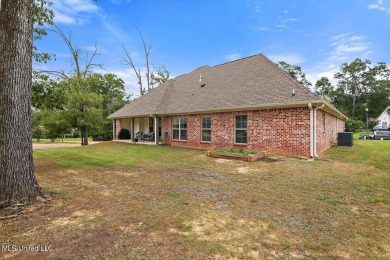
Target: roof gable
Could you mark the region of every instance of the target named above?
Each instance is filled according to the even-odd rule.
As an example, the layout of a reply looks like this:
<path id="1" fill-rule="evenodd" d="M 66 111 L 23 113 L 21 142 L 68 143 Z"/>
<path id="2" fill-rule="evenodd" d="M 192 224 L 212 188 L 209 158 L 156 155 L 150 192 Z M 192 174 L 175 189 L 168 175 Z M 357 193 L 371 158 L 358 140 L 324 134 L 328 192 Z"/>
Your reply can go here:
<path id="1" fill-rule="evenodd" d="M 315 95 L 292 77 L 263 55 L 260 54 L 211 67 L 209 66 L 203 66 L 187 74 L 182 75 L 168 81 L 127 105 L 110 116 L 110 118 L 116 118 L 149 115 L 150 114 L 168 114 L 189 113 L 209 111 L 239 109 L 266 106 L 272 104 L 288 104 L 321 101 L 321 99 Z"/>

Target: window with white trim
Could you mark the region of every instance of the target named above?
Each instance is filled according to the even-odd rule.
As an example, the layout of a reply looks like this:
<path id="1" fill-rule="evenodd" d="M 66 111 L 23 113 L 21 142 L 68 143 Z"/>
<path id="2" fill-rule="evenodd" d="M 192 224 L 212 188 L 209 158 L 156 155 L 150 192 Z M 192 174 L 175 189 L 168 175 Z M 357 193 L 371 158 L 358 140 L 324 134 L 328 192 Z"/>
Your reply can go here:
<path id="1" fill-rule="evenodd" d="M 203 116 L 202 119 L 202 138 L 201 136 L 203 142 L 211 142 L 211 117 L 209 116 Z"/>
<path id="2" fill-rule="evenodd" d="M 247 115 L 236 115 L 235 118 L 235 143 L 240 144 L 246 144 L 247 142 Z"/>
<path id="3" fill-rule="evenodd" d="M 187 118 L 185 117 L 174 117 L 172 121 L 172 139 L 175 140 L 187 140 Z"/>

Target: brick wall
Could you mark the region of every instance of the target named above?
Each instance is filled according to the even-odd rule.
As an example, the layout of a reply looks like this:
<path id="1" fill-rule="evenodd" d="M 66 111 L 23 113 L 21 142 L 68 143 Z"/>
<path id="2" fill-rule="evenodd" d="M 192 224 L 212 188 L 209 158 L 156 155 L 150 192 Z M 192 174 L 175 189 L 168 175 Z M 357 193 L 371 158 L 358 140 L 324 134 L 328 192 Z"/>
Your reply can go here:
<path id="1" fill-rule="evenodd" d="M 316 114 L 317 124 L 317 130 L 316 128 L 317 138 L 316 142 L 317 144 L 317 154 L 319 154 L 323 151 L 331 147 L 332 145 L 337 143 L 337 132 L 343 132 L 345 125 L 345 121 L 338 119 L 334 116 L 321 110 L 317 110 Z"/>
<path id="2" fill-rule="evenodd" d="M 114 140 L 118 140 L 118 135 L 120 131 L 122 128 L 122 120 L 120 119 L 114 119 L 115 123 L 115 133 Z"/>
<path id="3" fill-rule="evenodd" d="M 285 108 L 238 112 L 230 112 L 206 114 L 186 115 L 188 121 L 187 130 L 187 141 L 180 141 L 172 140 L 172 117 L 168 116 L 164 117 L 164 132 L 167 132 L 166 142 L 176 146 L 200 148 L 207 149 L 224 147 L 227 148 L 243 148 L 249 150 L 259 150 L 281 154 L 297 156 L 310 156 L 310 138 L 309 131 L 310 125 L 309 110 L 306 106 L 299 108 Z M 234 144 L 234 129 L 235 115 L 246 114 L 248 117 L 248 145 Z M 207 143 L 201 142 L 201 116 L 211 116 L 212 120 L 211 135 L 211 143 Z"/>

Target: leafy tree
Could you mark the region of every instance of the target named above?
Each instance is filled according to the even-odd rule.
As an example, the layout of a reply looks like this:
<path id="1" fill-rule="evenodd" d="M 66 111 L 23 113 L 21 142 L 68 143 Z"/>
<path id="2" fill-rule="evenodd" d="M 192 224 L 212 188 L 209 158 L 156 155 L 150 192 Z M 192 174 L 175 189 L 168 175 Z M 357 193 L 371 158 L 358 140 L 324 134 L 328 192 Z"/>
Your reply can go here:
<path id="1" fill-rule="evenodd" d="M 67 91 L 69 92 L 66 96 L 70 99 L 67 101 L 71 107 L 68 111 L 72 111 L 71 119 L 72 126 L 78 127 L 81 132 L 81 145 L 88 145 L 88 131 L 94 126 L 93 122 L 97 120 L 96 115 L 98 114 L 96 106 L 100 101 L 98 94 L 92 92 L 88 83 L 88 78 L 92 73 L 92 69 L 95 67 L 101 67 L 101 65 L 93 63 L 95 57 L 100 54 L 96 46 L 94 51 L 89 55 L 88 53 L 85 57 L 85 66 L 82 66 L 80 59 L 81 59 L 83 53 L 81 49 L 74 46 L 71 40 L 71 36 L 67 37 L 58 27 L 54 25 L 54 29 L 48 29 L 48 31 L 56 33 L 64 42 L 68 48 L 72 56 L 72 61 L 74 65 L 72 73 L 68 74 L 63 71 L 42 71 L 39 73 L 44 73 L 56 75 L 62 79 L 61 84 L 67 84 Z M 92 116 L 92 118 L 88 118 L 88 116 Z"/>
<path id="2" fill-rule="evenodd" d="M 64 110 L 45 110 L 41 112 L 41 117 L 42 119 L 41 124 L 45 127 L 46 133 L 51 140 L 53 143 L 55 139 L 56 138 L 61 135 L 62 137 L 65 133 L 69 133 L 71 129 L 71 125 Z"/>
<path id="3" fill-rule="evenodd" d="M 95 140 L 112 140 L 112 121 L 106 118 L 111 114 L 122 107 L 129 102 L 130 96 L 126 94 L 124 85 L 124 81 L 113 74 L 106 74 L 104 75 L 95 73 L 88 78 L 88 82 L 91 87 L 91 91 L 102 96 L 102 124 L 95 130 L 91 132 L 92 135 Z"/>
<path id="4" fill-rule="evenodd" d="M 360 120 L 351 119 L 347 119 L 345 122 L 345 128 L 347 132 L 355 132 L 363 127 L 364 127 L 364 122 Z"/>
<path id="5" fill-rule="evenodd" d="M 367 106 L 369 109 L 370 114 L 376 116 L 381 114 L 386 107 L 390 106 L 390 70 L 386 63 L 380 62 L 379 61 L 378 65 L 373 68 L 374 74 L 376 74 L 376 80 L 371 91 L 367 97 Z"/>
<path id="6" fill-rule="evenodd" d="M 294 78 L 304 86 L 309 89 L 312 85 L 306 78 L 306 74 L 302 72 L 302 70 L 300 66 L 295 65 L 291 65 L 283 61 L 279 61 L 277 64 L 278 66 Z"/>
<path id="7" fill-rule="evenodd" d="M 345 63 L 340 66 L 340 71 L 334 75 L 338 80 L 336 86 L 332 85 L 328 78 L 322 78 L 317 81 L 315 85 L 316 89 L 316 94 L 329 101 L 345 114 L 355 119 L 366 120 L 366 113 L 365 109 L 369 107 L 369 117 L 377 117 L 386 107 L 390 105 L 390 78 L 390 70 L 386 64 L 380 61 L 376 66 L 372 65 L 370 60 L 363 61 L 359 59 L 355 59 L 351 64 Z"/>
<path id="8" fill-rule="evenodd" d="M 53 25 L 54 11 L 50 8 L 54 4 L 50 1 L 46 0 L 34 0 L 34 8 L 33 17 L 35 25 L 33 32 L 33 37 L 34 41 L 40 40 L 43 37 L 47 35 L 47 31 L 41 26 L 48 25 Z M 45 53 L 39 53 L 37 47 L 33 45 L 33 57 L 36 62 L 46 62 L 51 59 L 52 55 Z"/>
<path id="9" fill-rule="evenodd" d="M 318 80 L 317 81 L 315 85 L 315 93 L 318 97 L 319 96 L 325 100 L 332 102 L 332 100 L 334 93 L 334 87 L 331 83 L 327 77 L 323 77 Z"/>
<path id="10" fill-rule="evenodd" d="M 31 108 L 32 76 L 32 52 L 33 48 L 32 39 L 33 32 L 34 0 L 2 0 L 0 4 L 0 55 L 1 60 L 0 65 L 0 208 L 18 204 L 22 204 L 38 200 L 44 200 L 44 195 L 35 178 L 32 151 L 32 135 L 31 131 L 32 125 Z"/>
<path id="11" fill-rule="evenodd" d="M 151 75 L 151 85 L 154 87 L 156 85 L 158 86 L 163 83 L 169 80 L 170 74 L 170 73 L 166 68 L 164 65 L 153 70 L 152 74 Z"/>
<path id="12" fill-rule="evenodd" d="M 36 138 L 39 143 L 40 141 L 40 139 L 44 136 L 46 132 L 44 127 L 41 124 L 41 116 L 40 111 L 34 111 L 33 109 L 32 116 L 32 130 L 33 138 Z"/>
<path id="13" fill-rule="evenodd" d="M 37 109 L 62 109 L 66 101 L 66 90 L 63 85 L 52 79 L 47 75 L 39 73 L 33 72 L 32 95 L 32 106 Z"/>
<path id="14" fill-rule="evenodd" d="M 361 101 L 365 94 L 369 93 L 373 86 L 375 81 L 375 70 L 371 66 L 371 61 L 367 60 L 363 61 L 358 58 L 349 64 L 347 63 L 343 63 L 340 68 L 339 72 L 335 74 L 335 78 L 339 80 L 337 85 L 340 92 L 344 93 L 350 98 L 351 106 L 351 112 L 350 114 L 352 118 L 355 118 L 355 114 L 357 105 L 359 101 Z"/>
<path id="15" fill-rule="evenodd" d="M 103 116 L 106 117 L 122 107 L 128 102 L 131 96 L 126 94 L 125 90 L 124 81 L 115 75 L 110 73 L 102 75 L 103 74 L 95 73 L 88 77 L 88 83 L 90 86 L 92 92 L 99 94 L 103 96 L 102 109 L 103 107 Z"/>

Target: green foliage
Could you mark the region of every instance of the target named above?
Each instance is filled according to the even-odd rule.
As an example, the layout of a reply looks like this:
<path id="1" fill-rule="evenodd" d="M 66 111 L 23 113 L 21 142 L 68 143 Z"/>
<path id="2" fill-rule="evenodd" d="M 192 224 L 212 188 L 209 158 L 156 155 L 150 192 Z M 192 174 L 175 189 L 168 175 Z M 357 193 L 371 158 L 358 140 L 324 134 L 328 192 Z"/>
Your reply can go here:
<path id="1" fill-rule="evenodd" d="M 42 117 L 41 124 L 45 127 L 47 136 L 52 140 L 52 143 L 56 137 L 58 137 L 63 134 L 70 132 L 71 128 L 71 126 L 69 120 L 68 120 L 66 111 L 58 110 L 45 110 L 40 112 Z"/>
<path id="2" fill-rule="evenodd" d="M 334 93 L 334 87 L 331 83 L 327 77 L 321 77 L 315 84 L 315 93 L 318 97 L 319 96 L 325 100 L 330 101 Z"/>
<path id="3" fill-rule="evenodd" d="M 371 198 L 367 201 L 370 203 L 377 203 L 390 204 L 390 200 L 381 198 Z"/>
<path id="4" fill-rule="evenodd" d="M 168 190 L 167 195 L 173 198 L 178 198 L 182 195 L 181 194 L 174 191 L 169 191 Z"/>
<path id="5" fill-rule="evenodd" d="M 46 134 L 46 130 L 43 126 L 37 125 L 39 126 L 35 126 L 32 128 L 33 138 L 36 138 L 39 143 L 40 141 L 40 139 L 44 137 Z"/>
<path id="6" fill-rule="evenodd" d="M 73 138 L 80 138 L 80 132 L 76 130 L 75 132 L 74 130 L 73 136 L 72 134 Z"/>
<path id="7" fill-rule="evenodd" d="M 54 4 L 50 1 L 46 0 L 34 0 L 34 12 L 33 17 L 35 25 L 33 37 L 34 41 L 39 40 L 43 37 L 47 35 L 47 31 L 42 27 L 45 25 L 53 25 L 54 13 L 51 7 Z M 33 49 L 33 57 L 36 62 L 46 62 L 51 59 L 52 55 L 45 53 L 39 53 L 37 48 L 34 44 Z"/>
<path id="8" fill-rule="evenodd" d="M 347 132 L 355 132 L 359 129 L 360 129 L 364 126 L 364 122 L 360 120 L 351 119 L 347 119 L 345 122 L 345 128 Z"/>
<path id="9" fill-rule="evenodd" d="M 69 133 L 70 126 L 79 129 L 88 129 L 90 135 L 96 140 L 112 140 L 112 121 L 106 118 L 111 114 L 125 105 L 129 99 L 129 95 L 126 94 L 123 80 L 112 74 L 103 74 L 96 74 L 87 75 L 82 82 L 75 76 L 60 81 L 56 81 L 43 74 L 38 74 L 33 93 L 33 106 L 42 110 L 41 112 L 35 112 L 36 126 L 42 125 L 46 127 L 47 133 L 52 139 L 60 134 L 65 133 Z M 79 137 L 79 131 L 75 131 L 75 136 Z M 37 131 L 41 128 L 37 127 L 34 129 Z M 59 120 L 59 114 L 61 114 L 61 120 Z M 64 126 L 62 130 L 60 126 Z"/>
<path id="10" fill-rule="evenodd" d="M 170 76 L 170 72 L 167 70 L 165 66 L 163 66 L 155 69 L 151 74 L 151 84 L 154 88 L 155 85 L 158 86 L 168 80 Z"/>
<path id="11" fill-rule="evenodd" d="M 375 66 L 368 60 L 355 59 L 354 62 L 342 64 L 339 72 L 334 75 L 338 81 L 336 86 L 332 85 L 328 78 L 324 77 L 318 80 L 315 85 L 316 89 L 316 94 L 326 100 L 330 101 L 337 108 L 346 115 L 352 118 L 366 121 L 366 113 L 365 109 L 369 107 L 369 118 L 376 118 L 386 107 L 390 105 L 390 77 L 390 70 L 385 62 L 380 62 Z"/>
<path id="12" fill-rule="evenodd" d="M 283 61 L 280 61 L 276 64 L 287 73 L 293 77 L 304 86 L 309 89 L 312 85 L 306 78 L 306 74 L 302 72 L 302 70 L 300 66 L 295 65 L 291 65 Z"/>
<path id="13" fill-rule="evenodd" d="M 67 101 L 65 93 L 66 91 L 64 84 L 61 84 L 52 79 L 48 75 L 40 74 L 35 72 L 33 73 L 32 94 L 32 106 L 37 109 L 62 109 Z"/>

